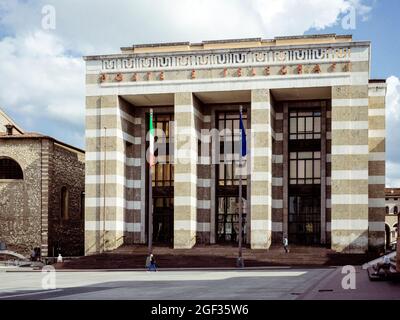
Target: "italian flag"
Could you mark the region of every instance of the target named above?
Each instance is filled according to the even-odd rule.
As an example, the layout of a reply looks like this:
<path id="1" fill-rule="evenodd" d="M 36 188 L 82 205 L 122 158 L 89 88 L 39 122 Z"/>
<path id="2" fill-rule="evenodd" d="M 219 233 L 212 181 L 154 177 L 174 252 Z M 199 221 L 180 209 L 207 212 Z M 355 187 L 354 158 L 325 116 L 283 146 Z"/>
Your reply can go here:
<path id="1" fill-rule="evenodd" d="M 150 116 L 149 121 L 150 121 L 149 126 L 149 140 L 150 138 L 149 145 L 149 164 L 152 168 L 155 164 L 154 147 L 154 136 L 153 117 L 153 111 L 151 108 L 150 112 Z"/>

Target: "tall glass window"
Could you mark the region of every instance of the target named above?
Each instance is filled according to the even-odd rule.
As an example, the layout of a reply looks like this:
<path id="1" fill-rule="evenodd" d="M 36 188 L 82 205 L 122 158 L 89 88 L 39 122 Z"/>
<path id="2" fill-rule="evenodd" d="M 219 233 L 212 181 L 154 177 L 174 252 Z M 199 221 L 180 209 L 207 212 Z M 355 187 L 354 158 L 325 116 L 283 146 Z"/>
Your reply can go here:
<path id="1" fill-rule="evenodd" d="M 169 243 L 173 242 L 173 191 L 174 167 L 170 158 L 171 150 L 169 149 L 173 147 L 169 145 L 172 126 L 173 114 L 169 113 L 153 113 L 153 124 L 156 131 L 155 134 L 155 157 L 157 157 L 157 162 L 153 168 L 152 179 L 153 191 L 152 189 L 153 203 L 153 241 L 157 243 Z"/>
<path id="2" fill-rule="evenodd" d="M 218 173 L 218 182 L 220 186 L 228 186 L 239 185 L 239 176 L 235 174 L 236 165 L 239 159 L 240 152 L 241 148 L 240 143 L 240 132 L 239 128 L 240 120 L 240 116 L 239 112 L 222 112 L 218 114 L 218 129 L 220 133 L 220 161 Z M 243 113 L 243 123 L 246 130 L 246 120 L 247 118 L 246 113 Z M 242 177 L 242 182 L 244 186 L 247 182 L 246 177 Z"/>
<path id="3" fill-rule="evenodd" d="M 289 107 L 289 115 L 288 119 L 289 131 L 288 143 L 289 147 L 288 154 L 288 159 L 289 171 L 288 176 L 289 190 L 288 199 L 289 205 L 288 220 L 288 231 L 289 241 L 296 244 L 309 245 L 319 244 L 321 239 L 321 153 L 322 115 L 320 107 L 317 109 L 318 102 L 308 102 L 292 103 L 293 108 Z M 321 107 L 326 106 L 321 101 Z"/>
<path id="4" fill-rule="evenodd" d="M 217 118 L 217 128 L 220 133 L 220 163 L 216 166 L 217 180 L 217 205 L 218 209 L 216 217 L 217 237 L 217 242 L 237 242 L 239 237 L 239 176 L 236 172 L 241 149 L 240 140 L 240 115 L 238 111 L 236 112 L 219 112 Z M 246 220 L 247 206 L 245 196 L 244 196 L 242 209 L 243 217 L 243 241 L 246 242 Z M 245 176 L 242 176 L 242 183 L 243 187 L 242 194 L 246 196 L 246 190 L 247 180 Z M 246 129 L 246 121 L 247 117 L 245 112 L 243 112 L 243 122 Z"/>
<path id="5" fill-rule="evenodd" d="M 161 149 L 155 150 L 155 156 L 158 157 L 158 161 L 155 166 L 152 177 L 153 186 L 166 187 L 173 186 L 173 166 L 170 162 L 170 148 L 169 143 L 170 133 L 171 121 L 173 121 L 173 114 L 154 114 L 154 128 L 164 132 L 165 141 L 159 140 L 163 138 L 156 135 L 155 141 L 159 143 L 165 143 L 165 150 Z"/>

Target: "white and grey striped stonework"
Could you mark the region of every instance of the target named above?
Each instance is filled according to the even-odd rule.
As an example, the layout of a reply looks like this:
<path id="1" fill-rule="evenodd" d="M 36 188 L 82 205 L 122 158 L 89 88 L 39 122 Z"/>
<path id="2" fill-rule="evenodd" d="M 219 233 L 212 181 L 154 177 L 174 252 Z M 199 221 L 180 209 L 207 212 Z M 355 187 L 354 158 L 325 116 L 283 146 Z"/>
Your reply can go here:
<path id="1" fill-rule="evenodd" d="M 211 177 L 211 162 L 210 164 L 211 145 L 203 143 L 198 151 L 197 178 L 197 243 L 204 244 L 209 244 L 211 241 L 211 230 L 215 230 L 215 224 L 211 228 L 211 186 L 212 182 Z M 207 111 L 199 109 L 200 117 L 196 117 L 197 124 L 195 128 L 200 128 L 210 130 L 211 128 L 211 116 L 208 109 Z M 207 150 L 202 150 L 202 148 L 207 148 Z M 205 138 L 208 140 L 207 138 L 202 136 L 201 138 Z"/>
<path id="2" fill-rule="evenodd" d="M 272 139 L 270 93 L 268 89 L 251 90 L 251 187 L 251 194 L 250 198 L 251 214 L 250 228 L 251 236 L 251 247 L 254 249 L 266 249 L 270 247 L 272 239 Z"/>
<path id="3" fill-rule="evenodd" d="M 174 248 L 181 249 L 188 248 L 192 248 L 196 242 L 197 218 L 197 207 L 198 203 L 197 194 L 197 174 L 198 144 L 196 130 L 198 130 L 199 120 L 196 114 L 200 114 L 198 102 L 191 92 L 187 93 L 175 93 L 175 113 L 174 156 Z"/>
<path id="4" fill-rule="evenodd" d="M 340 86 L 332 88 L 332 117 L 331 124 L 332 128 L 331 165 L 331 224 L 330 222 L 332 249 L 341 252 L 364 253 L 368 248 L 368 152 L 368 84 L 360 86 Z"/>
<path id="5" fill-rule="evenodd" d="M 283 238 L 283 202 L 284 196 L 283 187 L 284 183 L 283 168 L 283 146 L 284 142 L 283 117 L 283 108 L 282 104 L 276 104 L 271 101 L 271 119 L 273 132 L 272 139 L 272 212 L 272 241 L 275 243 L 281 243 Z"/>
<path id="6" fill-rule="evenodd" d="M 133 215 L 135 210 L 140 210 L 141 203 L 130 196 L 127 191 L 138 186 L 137 177 L 127 178 L 125 163 L 127 148 L 127 143 L 134 145 L 139 145 L 141 140 L 134 137 L 135 119 L 133 123 L 125 107 L 125 102 L 116 95 L 112 96 L 88 97 L 86 103 L 87 114 L 86 119 L 86 177 L 85 204 L 86 208 L 85 215 L 85 253 L 89 254 L 103 250 L 103 242 L 106 250 L 111 250 L 123 244 L 125 232 L 140 232 L 140 222 L 135 222 L 134 219 L 126 220 L 126 216 Z M 105 200 L 105 211 L 102 205 Z"/>
<path id="7" fill-rule="evenodd" d="M 386 127 L 385 107 L 386 87 L 386 83 L 371 83 L 369 86 L 369 107 L 368 111 L 369 125 L 369 245 L 370 249 L 382 249 L 385 244 L 385 194 L 384 190 L 385 186 L 385 157 Z"/>
<path id="8" fill-rule="evenodd" d="M 134 208 L 126 209 L 125 216 L 125 223 L 132 225 L 136 228 L 132 229 L 126 229 L 124 243 L 128 244 L 139 243 L 145 243 L 145 232 L 144 228 L 145 214 L 145 191 L 147 187 L 145 181 L 145 175 L 143 175 L 145 168 L 130 165 L 130 163 L 125 162 L 125 196 L 127 201 L 131 201 L 135 204 Z M 133 129 L 132 135 L 136 138 L 140 138 L 141 142 L 140 144 L 132 144 L 126 141 L 126 156 L 130 159 L 138 159 L 145 164 L 145 157 L 142 157 L 142 149 L 145 149 L 146 144 L 144 135 L 142 135 L 142 125 L 145 131 L 145 121 L 141 121 L 145 118 L 143 113 L 143 118 L 137 117 L 134 118 Z"/>

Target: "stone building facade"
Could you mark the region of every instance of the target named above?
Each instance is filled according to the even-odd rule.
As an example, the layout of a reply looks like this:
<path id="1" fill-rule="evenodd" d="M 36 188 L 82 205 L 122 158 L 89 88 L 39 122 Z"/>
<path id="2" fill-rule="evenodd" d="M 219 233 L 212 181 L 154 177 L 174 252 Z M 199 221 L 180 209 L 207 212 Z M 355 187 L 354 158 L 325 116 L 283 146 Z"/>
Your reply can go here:
<path id="1" fill-rule="evenodd" d="M 9 249 L 28 255 L 34 247 L 39 247 L 43 257 L 61 254 L 65 256 L 83 255 L 84 230 L 84 152 L 79 149 L 58 141 L 50 137 L 35 133 L 17 132 L 14 126 L 11 132 L 0 133 L 0 242 L 4 242 Z"/>
<path id="2" fill-rule="evenodd" d="M 385 222 L 386 244 L 389 245 L 395 243 L 397 239 L 398 235 L 398 222 L 400 206 L 400 188 L 385 188 L 385 195 L 386 215 Z"/>
<path id="3" fill-rule="evenodd" d="M 146 243 L 148 236 L 148 216 L 153 215 L 153 241 L 169 243 L 175 248 L 191 248 L 197 243 L 235 243 L 238 238 L 238 185 L 237 170 L 239 109 L 243 107 L 243 117 L 247 130 L 247 156 L 243 190 L 244 234 L 246 242 L 252 249 L 267 249 L 273 244 L 281 244 L 282 237 L 287 235 L 291 244 L 327 246 L 339 252 L 356 253 L 383 249 L 385 233 L 385 105 L 386 85 L 383 80 L 370 80 L 371 44 L 367 41 L 353 41 L 352 36 L 319 35 L 315 36 L 281 37 L 270 40 L 251 39 L 141 45 L 122 48 L 120 54 L 86 57 L 86 188 L 85 253 L 90 254 L 116 248 L 125 243 Z M 167 160 L 153 168 L 153 208 L 149 207 L 148 190 L 147 135 L 150 109 L 154 110 L 154 126 L 161 129 L 170 144 L 163 156 Z M 212 129 L 219 131 L 219 142 L 213 144 Z M 223 160 L 215 161 L 214 154 L 222 155 Z"/>

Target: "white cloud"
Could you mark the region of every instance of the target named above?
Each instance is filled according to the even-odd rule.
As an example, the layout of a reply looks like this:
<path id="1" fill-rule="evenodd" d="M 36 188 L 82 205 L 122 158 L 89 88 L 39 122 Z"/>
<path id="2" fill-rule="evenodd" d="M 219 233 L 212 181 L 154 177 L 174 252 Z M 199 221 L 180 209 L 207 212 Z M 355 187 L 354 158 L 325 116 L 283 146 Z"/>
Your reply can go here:
<path id="1" fill-rule="evenodd" d="M 369 11 L 363 0 L 253 0 L 249 1 L 235 0 L 198 0 L 194 1 L 182 0 L 120 0 L 116 1 L 102 0 L 18 0 L 12 1 L 0 0 L 0 106 L 13 113 L 22 125 L 26 125 L 28 129 L 49 134 L 67 142 L 83 146 L 84 120 L 84 65 L 81 55 L 114 53 L 118 51 L 120 46 L 128 46 L 137 43 L 177 41 L 196 41 L 227 38 L 260 37 L 268 38 L 280 35 L 288 35 L 301 34 L 313 28 L 321 30 L 337 23 L 352 4 L 360 15 L 365 16 Z M 43 16 L 41 12 L 44 5 L 53 5 L 56 10 L 56 29 L 47 31 L 41 29 Z"/>
<path id="2" fill-rule="evenodd" d="M 7 109 L 13 109 L 15 113 L 22 113 L 26 116 L 41 119 L 45 118 L 60 119 L 64 122 L 77 126 L 81 126 L 84 113 L 84 64 L 81 58 L 68 56 L 60 40 L 51 34 L 40 31 L 27 34 L 4 38 L 0 42 L 0 98 L 0 104 Z"/>
<path id="3" fill-rule="evenodd" d="M 400 186 L 400 163 L 398 162 L 387 161 L 386 164 L 387 175 L 386 182 L 386 186 L 389 188 L 399 188 Z"/>
<path id="4" fill-rule="evenodd" d="M 56 12 L 56 35 L 62 39 L 66 47 L 85 54 L 114 52 L 121 46 L 126 46 L 134 43 L 172 41 L 197 41 L 215 39 L 250 37 L 271 37 L 279 35 L 287 35 L 302 34 L 312 28 L 322 29 L 334 25 L 350 6 L 354 6 L 359 14 L 364 15 L 368 13 L 369 7 L 365 6 L 362 0 L 255 0 L 248 1 L 238 0 L 198 0 L 194 1 L 180 0 L 121 0 L 117 1 L 101 0 L 38 0 L 34 1 L 16 1 L 4 3 L 3 10 L 7 12 L 1 21 L 4 26 L 17 33 L 33 30 L 41 27 L 41 7 L 48 4 L 54 5 Z"/>
<path id="5" fill-rule="evenodd" d="M 398 77 L 392 76 L 387 79 L 386 113 L 387 127 L 388 134 L 386 143 L 387 147 L 387 153 L 386 174 L 388 178 L 386 182 L 388 187 L 400 187 L 400 150 L 399 146 L 400 144 L 398 131 L 400 131 L 400 81 Z"/>

